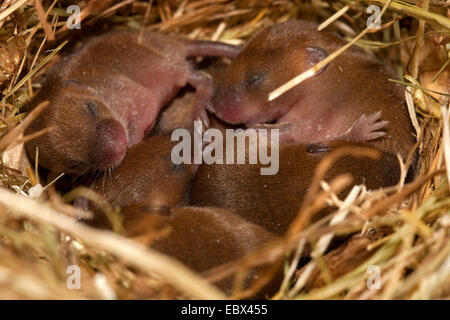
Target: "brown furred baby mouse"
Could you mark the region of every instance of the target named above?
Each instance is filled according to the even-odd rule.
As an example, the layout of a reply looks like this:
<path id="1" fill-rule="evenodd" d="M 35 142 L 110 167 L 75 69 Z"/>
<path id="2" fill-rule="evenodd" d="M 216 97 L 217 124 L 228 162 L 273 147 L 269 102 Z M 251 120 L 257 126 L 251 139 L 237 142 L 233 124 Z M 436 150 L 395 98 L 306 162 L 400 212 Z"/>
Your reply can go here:
<path id="1" fill-rule="evenodd" d="M 196 165 L 182 164 L 174 164 L 171 159 L 171 152 L 175 142 L 171 141 L 170 136 L 156 135 L 147 138 L 129 149 L 121 165 L 111 172 L 107 172 L 89 184 L 90 188 L 100 194 L 110 205 L 123 207 L 143 202 L 154 208 L 172 207 L 186 205 L 188 201 L 189 186 L 196 169 Z M 105 222 L 101 213 L 95 220 L 93 224 L 98 225 Z M 85 201 L 78 200 L 76 204 L 87 209 Z"/>
<path id="2" fill-rule="evenodd" d="M 271 102 L 268 101 L 269 93 L 309 68 L 346 44 L 344 40 L 334 33 L 323 31 L 317 31 L 317 25 L 306 21 L 289 21 L 284 23 L 276 24 L 261 30 L 248 41 L 240 53 L 232 62 L 225 75 L 220 78 L 214 94 L 212 112 L 226 122 L 234 124 L 241 123 L 248 127 L 257 127 L 265 123 L 268 127 L 280 129 L 280 140 L 285 142 L 314 143 L 336 140 L 359 142 L 369 141 L 370 144 L 387 152 L 400 153 L 404 160 L 415 142 L 402 87 L 389 81 L 395 74 L 386 66 L 369 53 L 355 46 L 351 47 L 312 77 L 306 80 Z"/>
<path id="3" fill-rule="evenodd" d="M 279 168 L 277 173 L 273 175 L 261 175 L 260 167 L 267 167 L 260 164 L 249 164 L 248 155 L 245 164 L 226 164 L 200 165 L 192 182 L 190 206 L 214 206 L 223 208 L 231 211 L 248 221 L 257 224 L 278 235 L 283 235 L 299 212 L 304 198 L 312 181 L 315 169 L 324 156 L 331 150 L 354 145 L 346 143 L 330 142 L 325 145 L 315 145 L 281 144 L 279 148 Z M 347 156 L 338 159 L 324 177 L 325 181 L 329 181 L 341 174 L 350 173 L 353 177 L 352 185 L 364 183 L 368 189 L 374 189 L 396 185 L 400 178 L 400 168 L 396 155 L 382 151 L 379 160 L 373 160 L 366 157 L 359 158 Z M 351 188 L 347 188 L 340 196 L 346 195 Z"/>
<path id="4" fill-rule="evenodd" d="M 123 208 L 124 220 L 124 228 L 128 236 L 140 241 L 149 241 L 151 247 L 179 260 L 192 269 L 200 273 L 207 271 L 224 264 L 236 261 L 276 240 L 276 236 L 263 228 L 251 223 L 228 211 L 220 208 L 183 207 L 154 210 L 152 206 L 144 204 L 138 204 Z M 282 272 L 278 272 L 272 280 L 252 298 L 262 298 L 275 293 L 281 284 Z M 229 295 L 232 291 L 233 283 L 233 277 L 227 277 L 215 284 Z M 258 271 L 262 271 L 266 266 L 262 266 L 255 269 L 251 269 L 245 280 L 246 288 L 257 279 Z M 160 232 L 154 237 L 156 230 L 166 229 L 168 232 Z M 150 238 L 145 240 L 145 235 L 150 233 Z"/>
<path id="5" fill-rule="evenodd" d="M 57 173 L 62 172 L 78 175 L 97 170 L 101 171 L 116 167 L 124 158 L 127 148 L 140 142 L 152 128 L 160 111 L 176 94 L 179 89 L 189 84 L 196 89 L 196 97 L 195 118 L 207 123 L 206 107 L 210 102 L 213 87 L 211 77 L 205 73 L 193 69 L 187 59 L 196 56 L 211 56 L 232 58 L 237 55 L 239 48 L 219 42 L 197 41 L 146 30 L 139 40 L 139 30 L 122 30 L 108 33 L 90 40 L 77 51 L 63 59 L 53 67 L 45 84 L 33 102 L 32 106 L 44 100 L 50 100 L 50 105 L 29 127 L 28 132 L 34 132 L 47 127 L 54 127 L 54 130 L 27 143 L 26 147 L 29 155 L 33 157 L 39 146 L 39 163 L 44 167 Z"/>

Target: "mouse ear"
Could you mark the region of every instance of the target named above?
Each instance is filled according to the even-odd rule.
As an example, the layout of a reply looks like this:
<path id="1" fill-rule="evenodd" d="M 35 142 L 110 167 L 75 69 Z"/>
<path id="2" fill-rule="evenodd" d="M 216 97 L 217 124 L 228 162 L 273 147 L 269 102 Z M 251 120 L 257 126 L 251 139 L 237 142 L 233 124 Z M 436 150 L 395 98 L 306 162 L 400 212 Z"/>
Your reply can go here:
<path id="1" fill-rule="evenodd" d="M 81 91 L 88 92 L 93 95 L 97 94 L 97 90 L 92 87 L 81 82 L 77 80 L 64 80 L 60 83 L 60 87 L 62 90 L 66 90 L 70 92 L 74 92 Z"/>
<path id="2" fill-rule="evenodd" d="M 325 59 L 328 55 L 327 51 L 319 47 L 312 46 L 308 46 L 306 47 L 308 68 L 312 67 L 319 62 Z M 321 73 L 322 72 L 328 67 L 328 65 L 316 72 L 316 75 Z"/>

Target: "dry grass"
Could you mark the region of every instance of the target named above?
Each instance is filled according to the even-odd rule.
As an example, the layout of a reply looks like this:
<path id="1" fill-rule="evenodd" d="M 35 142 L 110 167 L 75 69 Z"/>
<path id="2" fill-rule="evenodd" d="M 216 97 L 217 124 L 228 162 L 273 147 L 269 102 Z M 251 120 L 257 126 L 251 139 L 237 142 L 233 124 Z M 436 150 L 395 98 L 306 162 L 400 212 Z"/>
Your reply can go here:
<path id="1" fill-rule="evenodd" d="M 448 1 L 339 1 L 173 0 L 148 1 L 128 0 L 92 0 L 78 2 L 82 9 L 82 26 L 87 32 L 123 25 L 135 28 L 149 27 L 156 30 L 181 33 L 190 37 L 221 40 L 240 43 L 262 26 L 297 18 L 307 18 L 323 23 L 322 28 L 337 30 L 362 47 L 372 50 L 397 69 L 404 85 L 408 87 L 407 102 L 418 139 L 417 146 L 421 153 L 421 171 L 415 183 L 369 192 L 362 186 L 356 186 L 346 199 L 338 199 L 334 194 L 348 183 L 348 177 L 342 176 L 326 183 L 320 179 L 329 162 L 318 169 L 312 190 L 289 234 L 282 242 L 263 252 L 258 252 L 245 260 L 248 265 L 286 256 L 286 277 L 275 299 L 293 298 L 304 299 L 428 299 L 450 298 L 450 138 L 448 105 L 450 44 L 450 6 Z M 23 149 L 23 130 L 28 119 L 24 120 L 23 106 L 38 89 L 40 76 L 59 58 L 61 52 L 78 41 L 80 34 L 67 29 L 65 22 L 68 16 L 65 9 L 73 1 L 3 1 L 0 11 L 0 82 L 2 93 L 0 126 L 2 159 L 0 177 L 3 186 L 0 190 L 0 298 L 82 299 L 87 298 L 221 298 L 226 297 L 203 279 L 176 261 L 111 232 L 97 230 L 75 223 L 72 215 L 78 215 L 51 186 L 42 188 L 34 164 L 27 163 Z M 385 7 L 382 29 L 375 32 L 365 27 L 368 15 L 364 12 L 369 3 Z M 332 237 L 355 233 L 357 237 L 354 242 L 333 255 L 325 254 Z M 80 290 L 68 290 L 66 268 L 74 263 L 82 269 L 82 286 Z M 326 203 L 336 205 L 336 214 L 310 225 L 308 218 Z M 382 285 L 380 290 L 368 290 L 366 283 L 369 265 L 379 267 Z M 311 261 L 299 272 L 295 269 L 307 242 L 312 243 Z M 350 261 L 345 271 L 333 277 L 335 265 L 344 265 L 355 256 L 366 257 L 357 263 Z M 234 272 L 241 265 L 233 262 L 221 271 Z M 385 228 L 391 230 L 379 236 L 371 236 L 371 232 Z M 320 288 L 313 289 L 312 282 L 321 280 Z"/>

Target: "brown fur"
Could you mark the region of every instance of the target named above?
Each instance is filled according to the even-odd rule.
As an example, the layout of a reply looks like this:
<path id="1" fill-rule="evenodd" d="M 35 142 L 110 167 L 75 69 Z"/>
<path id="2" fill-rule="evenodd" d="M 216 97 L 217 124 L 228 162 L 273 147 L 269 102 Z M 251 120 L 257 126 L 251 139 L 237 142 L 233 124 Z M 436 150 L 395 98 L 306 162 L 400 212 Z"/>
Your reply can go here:
<path id="1" fill-rule="evenodd" d="M 239 260 L 252 252 L 265 246 L 276 239 L 276 236 L 261 227 L 248 222 L 226 210 L 217 208 L 207 208 L 183 207 L 164 210 L 153 210 L 153 207 L 142 204 L 124 208 L 125 219 L 124 225 L 129 236 L 142 238 L 146 233 L 155 232 L 155 224 L 161 229 L 167 228 L 169 234 L 163 232 L 152 241 L 151 247 L 159 251 L 176 258 L 197 272 L 204 272 L 223 264 Z M 255 296 L 260 298 L 275 293 L 281 283 L 281 272 Z M 221 289 L 230 295 L 233 284 L 233 278 L 229 277 L 216 283 Z M 247 286 L 256 279 L 256 270 L 251 270 L 246 279 Z"/>
<path id="2" fill-rule="evenodd" d="M 248 164 L 200 165 L 192 184 L 191 205 L 198 206 L 215 206 L 224 208 L 233 212 L 250 222 L 257 224 L 278 235 L 284 234 L 290 224 L 297 215 L 310 184 L 316 167 L 327 152 L 307 153 L 311 146 L 287 144 L 289 145 L 280 145 L 279 156 L 279 172 L 274 175 L 260 175 L 261 164 L 253 165 Z M 396 158 L 393 154 L 383 153 L 379 160 L 371 160 L 367 158 L 356 158 L 348 156 L 339 159 L 325 176 L 326 181 L 344 173 L 350 173 L 354 176 L 353 184 L 359 184 L 364 183 L 370 189 L 395 185 L 398 181 L 400 176 L 400 168 Z M 340 143 L 329 143 L 328 145 L 335 148 L 339 148 Z"/>

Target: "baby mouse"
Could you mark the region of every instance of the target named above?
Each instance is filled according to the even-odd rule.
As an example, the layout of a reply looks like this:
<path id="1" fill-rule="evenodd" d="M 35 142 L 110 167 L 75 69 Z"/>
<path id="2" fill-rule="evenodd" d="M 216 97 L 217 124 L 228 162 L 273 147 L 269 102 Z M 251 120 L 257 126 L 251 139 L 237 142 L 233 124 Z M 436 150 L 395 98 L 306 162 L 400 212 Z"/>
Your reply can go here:
<path id="1" fill-rule="evenodd" d="M 191 40 L 171 35 L 148 31 L 144 32 L 140 40 L 139 30 L 119 30 L 92 39 L 74 53 L 64 58 L 52 68 L 44 85 L 32 103 L 32 107 L 45 100 L 50 100 L 50 105 L 33 123 L 28 129 L 28 133 L 37 131 L 47 127 L 54 127 L 52 131 L 26 144 L 27 153 L 33 158 L 39 146 L 39 163 L 44 167 L 54 172 L 63 172 L 75 175 L 81 175 L 91 171 L 102 171 L 116 167 L 121 163 L 128 148 L 140 142 L 151 130 L 161 109 L 174 97 L 179 89 L 189 84 L 196 89 L 195 119 L 203 121 L 207 126 L 207 117 L 205 109 L 210 102 L 213 87 L 211 77 L 207 74 L 193 69 L 187 59 L 196 56 L 235 57 L 239 51 L 238 47 L 217 42 Z"/>
<path id="2" fill-rule="evenodd" d="M 268 101 L 269 93 L 322 60 L 347 43 L 333 32 L 317 31 L 317 25 L 306 21 L 290 21 L 270 26 L 256 33 L 246 44 L 240 53 L 233 61 L 223 77 L 219 79 L 215 91 L 211 111 L 224 121 L 233 124 L 241 123 L 248 127 L 259 127 L 263 126 L 280 129 L 280 141 L 299 143 L 314 143 L 335 140 L 366 142 L 386 152 L 400 153 L 404 160 L 415 142 L 402 87 L 388 80 L 396 77 L 390 69 L 372 55 L 357 47 L 351 47 L 316 74 L 274 100 Z"/>
<path id="3" fill-rule="evenodd" d="M 228 211 L 220 208 L 180 207 L 154 210 L 152 206 L 142 203 L 123 208 L 124 220 L 124 228 L 128 236 L 141 241 L 149 234 L 150 246 L 155 249 L 179 260 L 192 269 L 200 273 L 207 271 L 221 265 L 241 259 L 250 253 L 267 245 L 278 237 L 261 227 L 251 223 Z M 282 269 L 275 276 L 275 277 L 256 294 L 251 298 L 263 298 L 275 294 L 280 285 L 282 277 Z M 227 277 L 214 284 L 228 294 L 232 293 L 233 277 Z M 264 266 L 249 271 L 245 281 L 246 288 L 257 279 L 258 271 L 263 270 Z M 168 232 L 154 232 L 165 228 Z"/>
<path id="4" fill-rule="evenodd" d="M 245 164 L 224 164 L 200 165 L 192 183 L 190 205 L 197 206 L 215 206 L 229 210 L 246 220 L 261 226 L 277 235 L 283 235 L 299 212 L 304 198 L 312 181 L 315 169 L 328 151 L 355 144 L 336 142 L 330 142 L 323 145 L 279 144 L 279 168 L 277 173 L 272 175 L 261 175 L 260 167 L 267 167 L 260 164 L 249 164 L 247 151 Z M 353 177 L 352 185 L 364 183 L 368 189 L 374 189 L 391 186 L 397 184 L 400 178 L 400 168 L 396 155 L 381 151 L 381 157 L 376 160 L 365 157 L 359 158 L 347 156 L 338 159 L 324 177 L 324 181 L 329 181 L 341 174 L 350 173 Z M 350 186 L 339 195 L 343 196 L 350 191 Z M 320 215 L 326 214 L 325 210 Z"/>
<path id="5" fill-rule="evenodd" d="M 121 165 L 111 172 L 107 172 L 88 184 L 90 188 L 100 194 L 110 205 L 122 207 L 144 202 L 155 208 L 175 207 L 187 204 L 188 200 L 189 186 L 196 169 L 195 165 L 182 164 L 176 165 L 171 161 L 171 152 L 175 142 L 171 141 L 170 136 L 156 135 L 147 138 L 129 149 Z M 92 224 L 98 226 L 103 226 L 109 224 L 104 216 L 95 208 L 93 209 L 97 214 Z M 84 199 L 77 199 L 75 205 L 88 209 L 89 205 Z"/>

